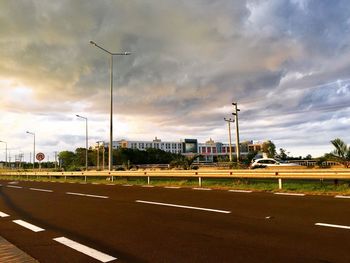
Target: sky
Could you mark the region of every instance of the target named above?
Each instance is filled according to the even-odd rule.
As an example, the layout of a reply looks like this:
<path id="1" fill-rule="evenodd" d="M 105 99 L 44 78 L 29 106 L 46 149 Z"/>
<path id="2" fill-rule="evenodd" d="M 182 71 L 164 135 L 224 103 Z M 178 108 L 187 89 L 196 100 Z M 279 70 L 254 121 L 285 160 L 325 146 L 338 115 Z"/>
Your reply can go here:
<path id="1" fill-rule="evenodd" d="M 330 141 L 338 137 L 350 144 L 350 40 L 350 2 L 346 0 L 215 0 L 117 0 L 113 1 L 67 0 L 56 1 L 42 0 L 3 0 L 0 4 L 0 140 L 6 141 L 12 157 L 22 152 L 27 160 L 33 147 L 33 137 L 25 131 L 36 132 L 36 151 L 44 152 L 52 160 L 54 151 L 71 150 L 85 146 L 85 122 L 75 114 L 89 117 L 89 144 L 109 139 L 109 56 L 89 43 L 90 39 L 111 52 L 132 52 L 131 56 L 118 56 L 114 58 L 114 139 L 151 140 L 156 136 L 164 141 L 197 138 L 200 143 L 211 138 L 215 141 L 228 142 L 228 132 L 224 117 L 232 118 L 233 102 L 237 102 L 240 109 L 239 116 L 240 140 L 272 140 L 278 148 L 285 148 L 292 156 L 320 156 L 333 150 Z M 5 144 L 0 144 L 0 160 L 5 160 Z"/>

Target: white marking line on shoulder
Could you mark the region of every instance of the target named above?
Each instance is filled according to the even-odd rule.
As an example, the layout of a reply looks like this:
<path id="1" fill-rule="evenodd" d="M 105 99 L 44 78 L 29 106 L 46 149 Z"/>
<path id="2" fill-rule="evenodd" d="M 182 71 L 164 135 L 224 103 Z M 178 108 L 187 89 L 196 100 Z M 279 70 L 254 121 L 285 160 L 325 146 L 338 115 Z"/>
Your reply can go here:
<path id="1" fill-rule="evenodd" d="M 81 244 L 70 239 L 63 237 L 57 237 L 59 238 L 54 238 L 53 240 L 64 245 L 84 254 L 93 258 L 101 262 L 108 262 L 118 259 L 116 258 L 89 247 Z"/>
<path id="2" fill-rule="evenodd" d="M 34 232 L 40 232 L 46 230 L 44 229 L 43 229 L 27 222 L 22 220 L 13 220 L 13 222 L 19 225 L 21 225 L 21 226 L 33 231 Z"/>
<path id="3" fill-rule="evenodd" d="M 305 196 L 305 194 L 293 193 L 273 193 L 276 195 L 280 195 L 295 196 Z"/>
<path id="4" fill-rule="evenodd" d="M 7 187 L 12 188 L 16 188 L 20 189 L 24 187 L 19 186 L 9 185 L 7 185 Z"/>
<path id="5" fill-rule="evenodd" d="M 230 211 L 223 210 L 213 209 L 198 207 L 188 206 L 180 205 L 165 203 L 155 202 L 139 200 L 137 200 L 134 202 L 141 203 L 156 205 L 165 206 L 181 208 L 190 209 L 206 211 L 212 212 L 223 213 L 228 214 L 232 212 Z"/>
<path id="6" fill-rule="evenodd" d="M 106 199 L 110 197 L 106 196 L 95 195 L 89 194 L 77 193 L 71 192 L 67 192 L 65 193 L 71 195 L 84 196 L 89 197 L 102 198 Z"/>
<path id="7" fill-rule="evenodd" d="M 42 189 L 36 188 L 28 188 L 31 190 L 35 191 L 48 192 L 53 192 L 53 190 Z"/>
<path id="8" fill-rule="evenodd" d="M 231 189 L 233 190 L 228 190 L 229 192 L 244 193 L 252 193 L 252 191 L 250 190 L 239 190 Z"/>
<path id="9" fill-rule="evenodd" d="M 9 215 L 3 212 L 0 212 L 0 217 L 4 218 L 2 217 L 8 217 Z"/>
<path id="10" fill-rule="evenodd" d="M 346 229 L 350 229 L 350 226 L 340 225 L 331 224 L 323 223 L 315 223 L 316 226 L 322 226 L 326 227 L 339 228 Z"/>

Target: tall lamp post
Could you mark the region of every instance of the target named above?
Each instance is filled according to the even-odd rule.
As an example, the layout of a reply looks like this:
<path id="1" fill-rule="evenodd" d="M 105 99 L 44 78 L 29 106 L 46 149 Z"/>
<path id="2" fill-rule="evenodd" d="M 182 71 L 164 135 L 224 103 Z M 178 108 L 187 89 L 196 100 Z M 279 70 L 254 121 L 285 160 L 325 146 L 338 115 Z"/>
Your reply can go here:
<path id="1" fill-rule="evenodd" d="M 86 122 L 86 149 L 85 164 L 85 169 L 87 172 L 88 168 L 88 119 L 89 118 L 85 117 L 79 115 L 76 115 L 77 117 L 85 120 Z"/>
<path id="2" fill-rule="evenodd" d="M 110 129 L 109 148 L 109 162 L 108 167 L 109 171 L 111 171 L 113 166 L 112 159 L 113 139 L 113 56 L 131 55 L 130 54 L 132 53 L 129 52 L 113 53 L 100 46 L 93 41 L 90 41 L 90 45 L 91 44 L 105 52 L 110 55 Z"/>
<path id="3" fill-rule="evenodd" d="M 33 135 L 34 139 L 34 143 L 33 146 L 34 144 L 33 149 L 33 169 L 35 169 L 35 133 L 27 131 L 25 132 L 28 134 L 29 134 Z"/>
<path id="4" fill-rule="evenodd" d="M 6 145 L 5 148 L 5 163 L 6 167 L 8 167 L 7 156 L 7 142 L 3 141 L 0 141 L 1 142 L 5 144 Z"/>

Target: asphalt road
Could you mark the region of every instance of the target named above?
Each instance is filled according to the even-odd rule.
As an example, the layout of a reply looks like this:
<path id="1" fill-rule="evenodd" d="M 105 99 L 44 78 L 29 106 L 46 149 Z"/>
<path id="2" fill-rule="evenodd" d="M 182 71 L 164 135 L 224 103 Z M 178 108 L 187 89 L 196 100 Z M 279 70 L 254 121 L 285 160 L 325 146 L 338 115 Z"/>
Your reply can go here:
<path id="1" fill-rule="evenodd" d="M 268 193 L 243 193 L 220 190 L 198 190 L 186 188 L 174 188 L 83 184 L 0 181 L 0 235 L 30 255 L 41 262 L 277 262 L 350 262 L 350 199 L 330 196 L 291 196 Z M 33 225 L 24 227 L 26 223 Z"/>

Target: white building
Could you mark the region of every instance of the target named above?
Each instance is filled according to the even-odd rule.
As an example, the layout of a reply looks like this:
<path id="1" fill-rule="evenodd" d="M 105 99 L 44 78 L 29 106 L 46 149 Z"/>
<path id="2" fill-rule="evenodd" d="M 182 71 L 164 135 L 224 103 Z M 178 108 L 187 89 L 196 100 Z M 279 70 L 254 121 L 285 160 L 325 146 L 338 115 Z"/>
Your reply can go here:
<path id="1" fill-rule="evenodd" d="M 181 141 L 162 141 L 156 137 L 153 141 L 131 141 L 127 140 L 113 141 L 113 149 L 126 148 L 142 150 L 145 150 L 149 148 L 158 149 L 168 152 L 175 153 L 179 153 L 179 154 L 183 153 L 183 145 Z M 109 143 L 105 143 L 105 146 L 108 147 Z"/>

